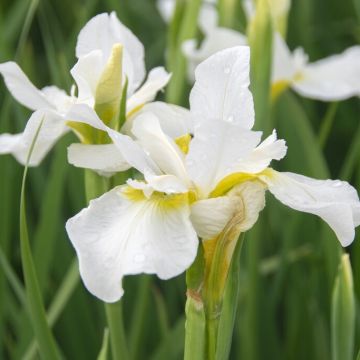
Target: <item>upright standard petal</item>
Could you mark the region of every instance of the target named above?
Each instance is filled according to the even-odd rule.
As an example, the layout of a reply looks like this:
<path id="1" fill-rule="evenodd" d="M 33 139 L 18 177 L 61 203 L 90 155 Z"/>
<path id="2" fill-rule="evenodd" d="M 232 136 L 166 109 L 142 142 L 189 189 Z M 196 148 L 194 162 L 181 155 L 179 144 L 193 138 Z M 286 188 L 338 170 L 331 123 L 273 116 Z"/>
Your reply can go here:
<path id="1" fill-rule="evenodd" d="M 291 173 L 280 173 L 270 169 L 259 178 L 266 183 L 271 193 L 280 201 L 293 209 L 317 215 L 327 222 L 337 236 L 343 246 L 348 246 L 353 240 L 355 235 L 354 228 L 360 224 L 360 202 L 356 190 L 346 182 L 338 180 L 316 180 L 304 176 Z"/>
<path id="2" fill-rule="evenodd" d="M 105 66 L 106 62 L 102 53 L 100 50 L 94 50 L 79 58 L 77 62 L 73 67 L 70 72 L 75 81 L 77 85 L 78 91 L 78 102 L 86 104 L 92 107 L 94 106 L 96 90 L 98 83 Z"/>
<path id="3" fill-rule="evenodd" d="M 293 83 L 294 89 L 304 97 L 326 101 L 330 101 L 343 100 L 353 96 L 360 96 L 360 46 L 355 46 L 346 50 L 340 54 L 331 56 L 307 65 L 298 80 Z"/>
<path id="4" fill-rule="evenodd" d="M 143 45 L 132 32 L 121 23 L 113 11 L 111 14 L 103 13 L 92 18 L 82 29 L 79 34 L 76 49 L 76 56 L 79 58 L 89 53 L 94 50 L 101 50 L 106 60 L 110 55 L 111 51 L 114 44 L 119 43 L 123 45 L 124 49 L 123 70 L 129 81 L 128 91 L 131 95 L 140 85 L 145 77 L 144 50 Z"/>
<path id="5" fill-rule="evenodd" d="M 64 119 L 55 112 L 50 110 L 38 110 L 32 114 L 27 123 L 23 133 L 13 135 L 11 134 L 4 134 L 0 135 L 0 154 L 12 154 L 21 164 L 25 165 L 31 145 L 41 122 L 43 122 L 33 150 L 29 165 L 32 166 L 37 166 L 51 149 L 60 137 L 64 135 L 69 129 L 66 125 Z"/>
<path id="6" fill-rule="evenodd" d="M 135 136 L 136 136 L 137 140 L 164 174 L 174 175 L 186 183 L 188 182 L 188 176 L 185 168 L 184 159 L 184 155 L 174 141 L 163 132 L 156 116 L 151 113 L 143 113 L 135 119 L 132 131 Z"/>
<path id="7" fill-rule="evenodd" d="M 54 104 L 50 102 L 42 91 L 38 89 L 34 86 L 16 63 L 12 62 L 7 62 L 0 65 L 0 73 L 4 78 L 5 83 L 7 87 L 15 99 L 20 103 L 26 107 L 32 110 L 45 109 L 54 109 Z"/>
<path id="8" fill-rule="evenodd" d="M 277 135 L 275 130 L 273 130 L 272 134 L 269 136 L 262 142 L 250 153 L 248 157 L 237 163 L 236 167 L 243 172 L 255 174 L 260 172 L 267 168 L 270 164 L 272 160 L 281 160 L 285 156 L 287 151 L 287 147 L 285 141 L 281 139 L 277 139 Z"/>
<path id="9" fill-rule="evenodd" d="M 190 145 L 190 149 L 186 159 L 187 168 L 191 178 L 199 188 L 203 196 L 207 196 L 216 186 L 225 177 L 234 173 L 244 172 L 240 166 L 243 160 L 247 159 L 260 141 L 261 133 L 245 129 L 238 125 L 219 120 L 215 121 L 203 122 L 196 128 L 194 137 Z"/>
<path id="10" fill-rule="evenodd" d="M 180 106 L 164 103 L 166 102 L 153 102 L 147 104 L 133 116 L 127 119 L 121 131 L 128 134 L 131 134 L 131 131 L 135 118 L 141 114 L 149 112 L 154 114 L 157 118 L 159 122 L 161 128 L 167 136 L 169 136 L 173 139 L 178 138 L 187 134 L 193 134 L 193 120 L 191 114 L 189 110 Z"/>
<path id="11" fill-rule="evenodd" d="M 252 95 L 248 88 L 249 84 L 249 68 L 250 52 L 249 47 L 241 46 L 220 51 L 203 62 L 196 68 L 195 75 L 195 83 L 190 95 L 190 109 L 197 121 L 216 119 L 235 123 L 247 129 L 253 128 L 254 120 L 254 108 Z"/>
<path id="12" fill-rule="evenodd" d="M 149 72 L 148 77 L 146 81 L 127 101 L 126 107 L 127 106 L 126 110 L 128 114 L 135 111 L 145 104 L 149 102 L 154 100 L 158 92 L 162 90 L 166 86 L 170 79 L 171 75 L 162 67 L 156 67 Z"/>
<path id="13" fill-rule="evenodd" d="M 121 284 L 123 276 L 142 273 L 156 274 L 162 279 L 168 279 L 178 275 L 187 269 L 195 259 L 198 243 L 198 239 L 189 219 L 190 211 L 183 195 L 154 196 L 147 200 L 138 189 L 127 192 L 129 186 L 115 188 L 97 199 L 90 202 L 89 207 L 83 210 L 67 222 L 66 227 L 70 239 L 78 255 L 81 276 L 88 290 L 103 301 L 112 302 L 119 300 L 123 293 Z"/>

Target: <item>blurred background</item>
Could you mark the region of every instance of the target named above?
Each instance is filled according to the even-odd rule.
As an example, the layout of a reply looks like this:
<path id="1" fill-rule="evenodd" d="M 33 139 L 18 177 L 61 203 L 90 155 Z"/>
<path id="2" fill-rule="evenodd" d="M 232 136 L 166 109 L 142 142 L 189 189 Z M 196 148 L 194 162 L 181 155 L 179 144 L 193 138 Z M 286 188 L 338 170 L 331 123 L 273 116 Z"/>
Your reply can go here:
<path id="1" fill-rule="evenodd" d="M 336 237 L 323 222 L 313 216 L 294 212 L 269 197 L 260 220 L 246 236 L 241 261 L 241 290 L 232 347 L 231 359 L 331 359 L 331 299 L 341 251 Z M 43 297 L 55 335 L 64 357 L 68 359 L 97 359 L 106 325 L 102 303 L 87 292 L 79 280 L 75 255 L 64 229 L 65 221 L 85 206 L 82 170 L 66 164 L 66 148 L 76 138 L 71 133 L 59 142 L 40 167 L 30 169 L 27 188 L 28 225 L 33 254 Z M 0 0 L 0 62 L 15 60 L 38 88 L 52 84 L 69 91 L 72 83 L 69 71 L 75 62 L 75 45 L 78 32 L 91 17 L 102 12 L 116 11 L 120 20 L 135 33 L 145 46 L 147 68 L 166 64 L 167 25 L 159 14 L 155 0 L 65 0 L 61 1 L 37 0 Z M 318 178 L 340 178 L 348 181 L 360 191 L 360 101 L 356 97 L 336 104 L 303 99 L 289 90 L 279 98 L 268 117 L 277 128 L 279 137 L 287 140 L 288 154 L 278 168 Z M 38 359 L 33 332 L 26 308 L 20 257 L 19 232 L 19 207 L 21 180 L 23 169 L 11 156 L 0 156 L 0 359 Z M 132 359 L 181 359 L 183 355 L 185 287 L 184 275 L 165 282 L 151 276 L 138 276 L 125 278 L 124 314 L 127 339 Z M 341 51 L 360 42 L 360 0 L 293 0 L 289 17 L 287 41 L 291 50 L 301 45 L 313 61 Z M 22 131 L 30 113 L 14 101 L 1 79 L 0 84 L 0 133 Z M 360 296 L 360 230 L 356 240 L 348 249 L 352 265 L 357 310 Z M 334 117 L 326 141 L 318 141 L 322 127 L 328 116 Z M 357 312 L 354 355 L 360 349 L 360 308 Z M 234 26 L 238 31 L 245 28 L 244 15 L 239 6 L 239 16 Z M 189 85 L 183 98 L 188 98 Z"/>

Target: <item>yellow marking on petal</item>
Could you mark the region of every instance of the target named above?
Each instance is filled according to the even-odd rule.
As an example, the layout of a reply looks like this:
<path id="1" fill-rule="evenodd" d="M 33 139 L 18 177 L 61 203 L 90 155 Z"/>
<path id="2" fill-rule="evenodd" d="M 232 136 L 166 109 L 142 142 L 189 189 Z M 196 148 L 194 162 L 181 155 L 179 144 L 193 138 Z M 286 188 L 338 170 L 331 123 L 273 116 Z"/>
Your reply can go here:
<path id="1" fill-rule="evenodd" d="M 239 173 L 235 173 L 227 176 L 220 181 L 215 188 L 210 194 L 209 197 L 216 197 L 224 195 L 226 193 L 232 188 L 236 185 L 237 185 L 243 182 L 251 180 L 256 179 L 258 175 L 256 174 Z"/>
<path id="2" fill-rule="evenodd" d="M 130 111 L 126 114 L 126 119 L 128 119 L 134 115 L 136 113 L 142 109 L 145 104 L 141 104 L 137 106 Z"/>
<path id="3" fill-rule="evenodd" d="M 147 201 L 153 202 L 157 205 L 161 207 L 166 210 L 170 210 L 182 207 L 186 205 L 190 205 L 194 201 L 194 196 L 192 192 L 172 194 L 166 194 L 158 191 L 154 191 L 149 198 L 144 194 L 143 190 L 134 188 L 130 186 L 126 186 L 121 190 L 122 195 L 132 202 Z"/>
<path id="4" fill-rule="evenodd" d="M 190 134 L 186 134 L 176 138 L 175 141 L 175 142 L 183 153 L 186 154 L 188 153 L 190 144 L 192 138 Z"/>
<path id="5" fill-rule="evenodd" d="M 262 171 L 258 173 L 254 174 L 244 173 L 234 173 L 229 175 L 224 178 L 216 185 L 215 189 L 211 192 L 209 196 L 210 198 L 222 196 L 225 194 L 235 186 L 247 181 L 256 180 L 261 181 L 261 176 L 266 176 L 272 179 L 275 175 L 276 171 L 271 168 L 267 168 Z"/>
<path id="6" fill-rule="evenodd" d="M 135 202 L 142 201 L 146 199 L 146 197 L 141 189 L 136 189 L 130 186 L 124 186 L 122 189 L 121 194 L 123 195 L 129 200 L 133 202 Z"/>
<path id="7" fill-rule="evenodd" d="M 271 98 L 272 102 L 276 101 L 279 96 L 286 90 L 290 87 L 290 81 L 286 80 L 282 80 L 275 82 L 271 87 Z"/>
<path id="8" fill-rule="evenodd" d="M 302 80 L 304 79 L 304 75 L 303 72 L 299 71 L 294 75 L 293 79 L 295 79 L 293 80 L 297 82 Z"/>

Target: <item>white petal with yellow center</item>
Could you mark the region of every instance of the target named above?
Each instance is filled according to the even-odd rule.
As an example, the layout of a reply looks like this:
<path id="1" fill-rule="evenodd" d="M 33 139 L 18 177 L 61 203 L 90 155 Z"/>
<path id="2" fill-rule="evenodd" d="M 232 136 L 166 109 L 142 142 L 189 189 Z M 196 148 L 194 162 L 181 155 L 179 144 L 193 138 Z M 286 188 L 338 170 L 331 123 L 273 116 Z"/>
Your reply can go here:
<path id="1" fill-rule="evenodd" d="M 261 132 L 256 132 L 242 128 L 238 125 L 222 121 L 215 121 L 204 122 L 196 128 L 194 137 L 190 144 L 190 149 L 186 159 L 186 165 L 191 178 L 195 182 L 203 196 L 207 196 L 224 177 L 233 173 L 242 172 L 241 163 L 247 159 L 260 141 L 261 136 Z"/>
<path id="2" fill-rule="evenodd" d="M 123 293 L 121 284 L 123 276 L 142 273 L 156 274 L 162 279 L 168 279 L 178 275 L 187 269 L 195 259 L 198 243 L 198 239 L 189 219 L 190 211 L 186 201 L 169 196 L 155 195 L 149 199 L 145 197 L 127 195 L 123 190 L 129 187 L 117 187 L 99 198 L 90 202 L 89 206 L 67 222 L 66 227 L 70 239 L 76 250 L 79 259 L 80 273 L 85 285 L 90 292 L 104 301 L 111 302 L 119 300 Z"/>

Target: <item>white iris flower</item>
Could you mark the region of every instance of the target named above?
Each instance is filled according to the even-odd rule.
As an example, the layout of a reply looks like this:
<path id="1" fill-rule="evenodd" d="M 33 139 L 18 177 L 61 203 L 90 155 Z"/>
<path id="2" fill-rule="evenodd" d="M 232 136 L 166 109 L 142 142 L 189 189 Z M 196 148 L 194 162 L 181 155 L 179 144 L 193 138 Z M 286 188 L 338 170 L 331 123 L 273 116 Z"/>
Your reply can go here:
<path id="1" fill-rule="evenodd" d="M 136 36 L 119 21 L 115 13 L 108 14 L 104 13 L 96 16 L 89 21 L 80 32 L 76 47 L 76 56 L 78 60 L 71 72 L 77 87 L 77 96 L 75 96 L 75 87 L 71 95 L 54 86 L 46 87 L 40 90 L 32 84 L 16 63 L 10 62 L 0 64 L 0 73 L 4 78 L 5 83 L 14 98 L 24 106 L 34 111 L 28 121 L 23 132 L 18 134 L 0 134 L 0 154 L 12 154 L 20 163 L 24 164 L 32 141 L 42 119 L 43 123 L 33 151 L 30 165 L 35 166 L 39 164 L 60 137 L 71 129 L 75 131 L 83 143 L 90 143 L 86 135 L 86 130 L 74 126 L 65 115 L 73 104 L 86 104 L 94 108 L 104 105 L 102 101 L 114 101 L 114 106 L 119 107 L 117 103 L 121 94 L 121 86 L 127 78 L 127 108 L 129 116 L 133 114 L 144 104 L 154 99 L 158 91 L 166 85 L 171 76 L 161 67 L 151 70 L 145 83 L 141 86 L 145 77 L 144 50 L 143 46 Z M 114 93 L 114 98 L 109 100 L 109 93 Z"/>
<path id="2" fill-rule="evenodd" d="M 90 202 L 89 206 L 68 221 L 65 227 L 78 255 L 81 275 L 87 289 L 94 295 L 107 302 L 117 301 L 123 294 L 122 277 L 142 273 L 157 274 L 162 280 L 174 277 L 187 269 L 196 257 L 199 236 L 204 243 L 212 240 L 222 232 L 225 226 L 236 219 L 239 232 L 243 232 L 252 227 L 265 203 L 264 193 L 267 189 L 282 203 L 297 210 L 318 215 L 331 226 L 343 246 L 349 245 L 354 239 L 354 227 L 360 225 L 360 203 L 356 191 L 348 183 L 337 180 L 317 180 L 291 173 L 280 173 L 269 167 L 271 161 L 283 158 L 287 152 L 284 140 L 277 140 L 275 131 L 261 143 L 261 132 L 251 131 L 254 122 L 254 111 L 252 95 L 249 90 L 249 62 L 250 52 L 248 47 L 234 47 L 215 54 L 198 66 L 195 73 L 196 81 L 190 96 L 190 112 L 194 122 L 194 137 L 188 137 L 189 147 L 181 146 L 163 131 L 161 119 L 153 112 L 144 112 L 134 120 L 132 130 L 134 139 L 105 127 L 94 111 L 89 110 L 83 121 L 107 132 L 126 161 L 144 175 L 143 180 L 131 179 L 125 185 L 119 186 Z"/>

